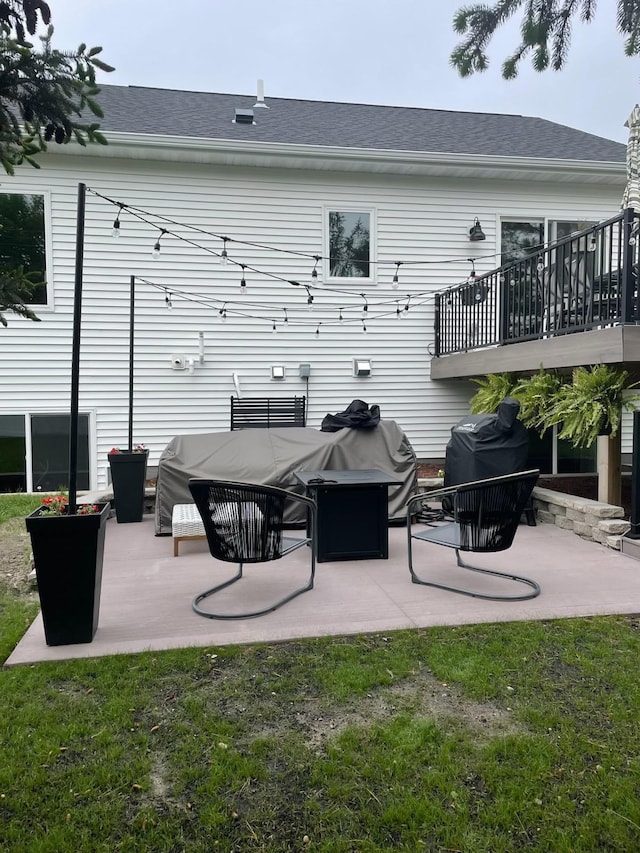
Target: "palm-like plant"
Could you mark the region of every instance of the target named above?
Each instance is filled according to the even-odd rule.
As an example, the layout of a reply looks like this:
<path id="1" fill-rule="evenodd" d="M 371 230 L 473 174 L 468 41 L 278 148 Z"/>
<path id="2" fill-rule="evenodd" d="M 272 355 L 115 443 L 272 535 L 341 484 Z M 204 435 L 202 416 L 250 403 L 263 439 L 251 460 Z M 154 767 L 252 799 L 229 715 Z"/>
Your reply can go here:
<path id="1" fill-rule="evenodd" d="M 520 379 L 511 393 L 520 403 L 519 419 L 527 428 L 534 428 L 543 436 L 550 424 L 546 422 L 547 416 L 558 396 L 563 385 L 563 378 L 554 371 L 547 371 L 541 366 L 538 372 L 527 378 Z"/>
<path id="2" fill-rule="evenodd" d="M 514 391 L 516 380 L 512 374 L 508 373 L 489 374 L 485 377 L 471 380 L 480 387 L 471 399 L 469 405 L 471 414 L 493 413 L 497 411 L 499 405 L 506 397 L 515 396 Z"/>
<path id="3" fill-rule="evenodd" d="M 634 408 L 633 401 L 638 398 L 638 394 L 630 396 L 624 392 L 638 383 L 628 384 L 628 371 L 614 369 L 606 365 L 594 365 L 589 368 L 579 367 L 574 370 L 572 383 L 561 386 L 553 404 L 543 419 L 544 428 L 554 425 L 560 425 L 559 438 L 567 439 L 576 447 L 590 447 L 600 434 L 617 434 L 620 424 L 623 409 L 630 410 Z"/>

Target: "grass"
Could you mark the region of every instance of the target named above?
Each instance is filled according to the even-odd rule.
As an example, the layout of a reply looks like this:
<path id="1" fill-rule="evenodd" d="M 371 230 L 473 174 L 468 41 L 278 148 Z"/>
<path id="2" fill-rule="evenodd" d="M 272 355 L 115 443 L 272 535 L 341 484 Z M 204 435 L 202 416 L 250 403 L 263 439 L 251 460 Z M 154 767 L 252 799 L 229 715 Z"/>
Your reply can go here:
<path id="1" fill-rule="evenodd" d="M 431 629 L 243 647 L 194 649 L 43 664 L 0 671 L 0 850 L 34 853 L 176 851 L 371 853 L 431 851 L 472 853 L 634 851 L 640 848 L 640 759 L 638 751 L 640 620 L 629 617 L 598 618 Z M 0 642 L 5 650 L 21 627 L 2 610 Z"/>

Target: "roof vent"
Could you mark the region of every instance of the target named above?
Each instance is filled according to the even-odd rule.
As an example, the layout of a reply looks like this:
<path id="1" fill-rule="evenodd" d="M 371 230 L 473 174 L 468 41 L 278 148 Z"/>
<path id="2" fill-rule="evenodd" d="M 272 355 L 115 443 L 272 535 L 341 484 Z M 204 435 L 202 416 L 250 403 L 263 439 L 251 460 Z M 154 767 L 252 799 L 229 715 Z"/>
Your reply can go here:
<path id="1" fill-rule="evenodd" d="M 264 101 L 264 82 L 261 78 L 257 82 L 257 99 L 254 108 L 262 108 L 269 109 L 268 105 Z"/>
<path id="2" fill-rule="evenodd" d="M 254 124 L 254 114 L 252 109 L 235 109 L 235 117 L 232 123 L 247 124 Z"/>

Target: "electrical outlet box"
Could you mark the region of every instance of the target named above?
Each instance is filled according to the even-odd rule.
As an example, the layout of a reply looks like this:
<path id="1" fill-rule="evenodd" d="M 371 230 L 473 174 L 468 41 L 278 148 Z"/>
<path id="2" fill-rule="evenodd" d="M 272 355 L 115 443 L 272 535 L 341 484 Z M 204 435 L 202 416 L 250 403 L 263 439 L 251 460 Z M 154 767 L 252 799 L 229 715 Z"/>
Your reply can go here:
<path id="1" fill-rule="evenodd" d="M 309 378 L 311 370 L 311 365 L 308 363 L 304 363 L 299 365 L 299 374 L 300 378 Z"/>

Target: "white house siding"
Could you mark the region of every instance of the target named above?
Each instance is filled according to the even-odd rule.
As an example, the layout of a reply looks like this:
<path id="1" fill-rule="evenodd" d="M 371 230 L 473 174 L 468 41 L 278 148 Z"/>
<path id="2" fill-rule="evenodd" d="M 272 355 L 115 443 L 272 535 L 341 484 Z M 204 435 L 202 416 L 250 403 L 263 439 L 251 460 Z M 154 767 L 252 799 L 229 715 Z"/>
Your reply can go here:
<path id="1" fill-rule="evenodd" d="M 310 363 L 308 426 L 319 427 L 324 414 L 343 410 L 355 397 L 380 406 L 383 418 L 395 419 L 406 431 L 419 459 L 442 459 L 451 426 L 466 413 L 473 384 L 465 382 L 435 383 L 428 378 L 433 342 L 433 301 L 420 305 L 417 297 L 403 317 L 376 318 L 379 308 L 370 307 L 366 336 L 359 321 L 337 326 L 338 308 L 359 319 L 363 299 L 315 291 L 313 315 L 307 311 L 306 291 L 246 271 L 248 292 L 243 301 L 239 294 L 240 268 L 219 265 L 215 256 L 164 235 L 158 261 L 150 253 L 159 231 L 123 212 L 120 238 L 110 236 L 117 209 L 89 193 L 86 205 L 81 360 L 80 409 L 92 413 L 94 433 L 92 485 L 105 485 L 108 449 L 127 440 L 129 276 L 150 279 L 173 293 L 173 308 L 167 311 L 163 293 L 138 283 L 136 304 L 134 440 L 150 447 L 150 464 L 154 465 L 169 440 L 176 434 L 226 430 L 229 426 L 229 398 L 235 391 L 231 373 L 238 372 L 242 393 L 248 396 L 289 396 L 308 392 L 298 373 L 299 363 Z M 324 206 L 374 208 L 377 216 L 377 260 L 402 262 L 399 290 L 390 289 L 394 263 L 378 269 L 378 285 L 360 288 L 356 279 L 348 290 L 363 291 L 371 304 L 386 299 L 403 309 L 407 295 L 436 291 L 466 279 L 473 255 L 478 273 L 494 268 L 500 215 L 603 220 L 619 210 L 619 189 L 581 184 L 473 180 L 182 164 L 59 155 L 43 160 L 41 171 L 25 168 L 2 183 L 12 189 L 51 192 L 54 311 L 41 311 L 42 323 L 31 323 L 9 314 L 9 328 L 0 331 L 1 376 L 0 414 L 68 410 L 78 182 L 131 206 L 212 232 L 270 247 L 321 255 Z M 295 256 L 229 242 L 229 256 L 252 267 L 310 285 L 312 262 Z M 265 318 L 231 316 L 222 324 L 218 311 L 178 297 L 177 290 Z M 198 357 L 198 332 L 204 332 L 205 362 L 191 373 L 171 369 L 171 354 Z M 364 380 L 351 375 L 354 357 L 372 359 L 372 375 Z M 218 253 L 222 241 L 178 228 L 183 235 Z M 488 238 L 484 243 L 469 243 L 468 230 L 477 215 Z M 273 363 L 286 366 L 285 380 L 270 380 Z M 281 332 L 272 335 L 272 318 Z M 284 306 L 290 321 L 284 328 Z M 410 262 L 429 261 L 412 268 Z"/>

